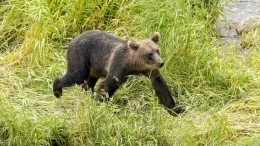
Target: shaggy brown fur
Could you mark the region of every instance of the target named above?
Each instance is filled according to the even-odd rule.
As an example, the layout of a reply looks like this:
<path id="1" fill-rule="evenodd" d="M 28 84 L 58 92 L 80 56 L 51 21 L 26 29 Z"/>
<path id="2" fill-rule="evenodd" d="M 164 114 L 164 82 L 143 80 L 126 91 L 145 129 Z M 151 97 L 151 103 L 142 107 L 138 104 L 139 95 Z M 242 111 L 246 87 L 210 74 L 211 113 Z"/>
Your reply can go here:
<path id="1" fill-rule="evenodd" d="M 159 41 L 159 34 L 155 34 L 152 38 L 139 41 L 127 41 L 120 38 L 98 30 L 91 31 L 88 31 L 81 34 L 70 42 L 67 55 L 67 73 L 61 78 L 56 78 L 53 85 L 54 94 L 58 99 L 62 94 L 62 88 L 71 86 L 74 84 L 83 84 L 83 89 L 86 90 L 90 88 L 93 92 L 96 83 L 101 76 L 105 78 L 96 92 L 97 92 L 100 101 L 108 100 L 121 85 L 126 82 L 129 75 L 135 75 L 142 74 L 150 78 L 152 82 L 152 85 L 159 99 L 160 103 L 167 107 L 168 111 L 173 115 L 182 112 L 183 108 L 177 108 L 175 103 L 164 80 L 160 74 L 158 69 L 162 67 L 164 63 L 160 56 L 160 51 L 157 44 Z"/>

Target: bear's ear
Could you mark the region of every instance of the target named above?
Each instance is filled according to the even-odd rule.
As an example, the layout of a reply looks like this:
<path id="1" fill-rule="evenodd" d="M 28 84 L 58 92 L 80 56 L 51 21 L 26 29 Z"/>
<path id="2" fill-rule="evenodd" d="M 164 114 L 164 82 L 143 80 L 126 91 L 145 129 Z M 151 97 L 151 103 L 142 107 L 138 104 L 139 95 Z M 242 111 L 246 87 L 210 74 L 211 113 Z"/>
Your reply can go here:
<path id="1" fill-rule="evenodd" d="M 127 42 L 128 47 L 134 50 L 137 50 L 139 48 L 139 44 L 136 43 L 136 41 L 131 41 L 131 40 Z"/>
<path id="2" fill-rule="evenodd" d="M 160 39 L 160 33 L 159 32 L 155 32 L 151 39 L 153 42 L 158 43 Z"/>

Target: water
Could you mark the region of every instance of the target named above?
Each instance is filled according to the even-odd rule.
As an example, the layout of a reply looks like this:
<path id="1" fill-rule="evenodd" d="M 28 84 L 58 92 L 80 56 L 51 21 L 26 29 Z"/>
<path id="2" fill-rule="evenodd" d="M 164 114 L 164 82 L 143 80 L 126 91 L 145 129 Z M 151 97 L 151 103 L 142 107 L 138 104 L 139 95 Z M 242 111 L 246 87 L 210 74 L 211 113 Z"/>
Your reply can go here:
<path id="1" fill-rule="evenodd" d="M 221 40 L 225 42 L 226 43 L 237 43 L 240 41 L 238 37 L 237 36 L 235 29 L 238 24 L 250 17 L 255 16 L 260 16 L 260 0 L 232 0 L 225 6 L 224 11 L 224 13 L 222 17 L 220 17 L 220 20 L 218 25 L 219 31 L 222 37 Z"/>

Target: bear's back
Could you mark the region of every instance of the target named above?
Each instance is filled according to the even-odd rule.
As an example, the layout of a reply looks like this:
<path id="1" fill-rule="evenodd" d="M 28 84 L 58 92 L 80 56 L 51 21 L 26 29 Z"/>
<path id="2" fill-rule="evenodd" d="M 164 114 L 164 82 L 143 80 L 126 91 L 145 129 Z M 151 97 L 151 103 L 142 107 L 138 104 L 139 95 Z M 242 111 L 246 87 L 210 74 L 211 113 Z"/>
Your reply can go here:
<path id="1" fill-rule="evenodd" d="M 85 63 L 83 64 L 88 64 L 91 68 L 91 74 L 94 76 L 104 76 L 107 72 L 106 67 L 108 63 L 110 58 L 115 50 L 116 49 L 120 46 L 127 46 L 127 41 L 123 39 L 118 37 L 99 30 L 91 30 L 83 33 L 79 35 L 70 42 L 68 50 L 68 58 L 80 58 L 79 60 L 83 59 Z M 123 55 L 122 58 L 124 58 Z"/>
<path id="2" fill-rule="evenodd" d="M 74 49 L 78 49 L 85 50 L 83 49 L 92 50 L 104 50 L 102 49 L 109 50 L 113 49 L 117 46 L 121 44 L 126 44 L 126 40 L 99 30 L 89 30 L 91 31 L 87 31 L 79 35 L 70 42 L 70 45 L 74 46 Z"/>

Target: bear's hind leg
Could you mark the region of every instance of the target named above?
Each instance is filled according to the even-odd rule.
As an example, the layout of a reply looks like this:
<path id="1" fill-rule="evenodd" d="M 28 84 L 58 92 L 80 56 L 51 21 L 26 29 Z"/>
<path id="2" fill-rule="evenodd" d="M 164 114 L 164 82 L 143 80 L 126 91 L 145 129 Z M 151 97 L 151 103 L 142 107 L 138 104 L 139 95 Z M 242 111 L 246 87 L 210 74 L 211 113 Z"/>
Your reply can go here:
<path id="1" fill-rule="evenodd" d="M 74 84 L 79 84 L 79 85 L 85 82 L 83 81 L 86 80 L 88 78 L 89 74 L 89 69 L 87 68 L 83 68 L 85 69 L 80 71 L 76 73 L 74 73 L 72 74 L 68 72 L 61 78 L 56 78 L 53 84 L 53 90 L 54 94 L 58 99 L 61 95 L 62 97 L 62 88 L 65 87 L 69 87 L 73 85 Z"/>
<path id="2" fill-rule="evenodd" d="M 60 79 L 59 77 L 55 79 L 53 85 L 53 92 L 57 99 L 58 98 L 61 96 L 62 96 L 62 90 L 61 77 Z"/>
<path id="3" fill-rule="evenodd" d="M 61 78 L 56 78 L 53 84 L 53 90 L 54 94 L 58 99 L 61 95 L 62 97 L 62 88 L 65 87 L 69 87 L 78 82 L 74 79 L 76 79 L 78 78 L 72 75 L 67 74 Z"/>

